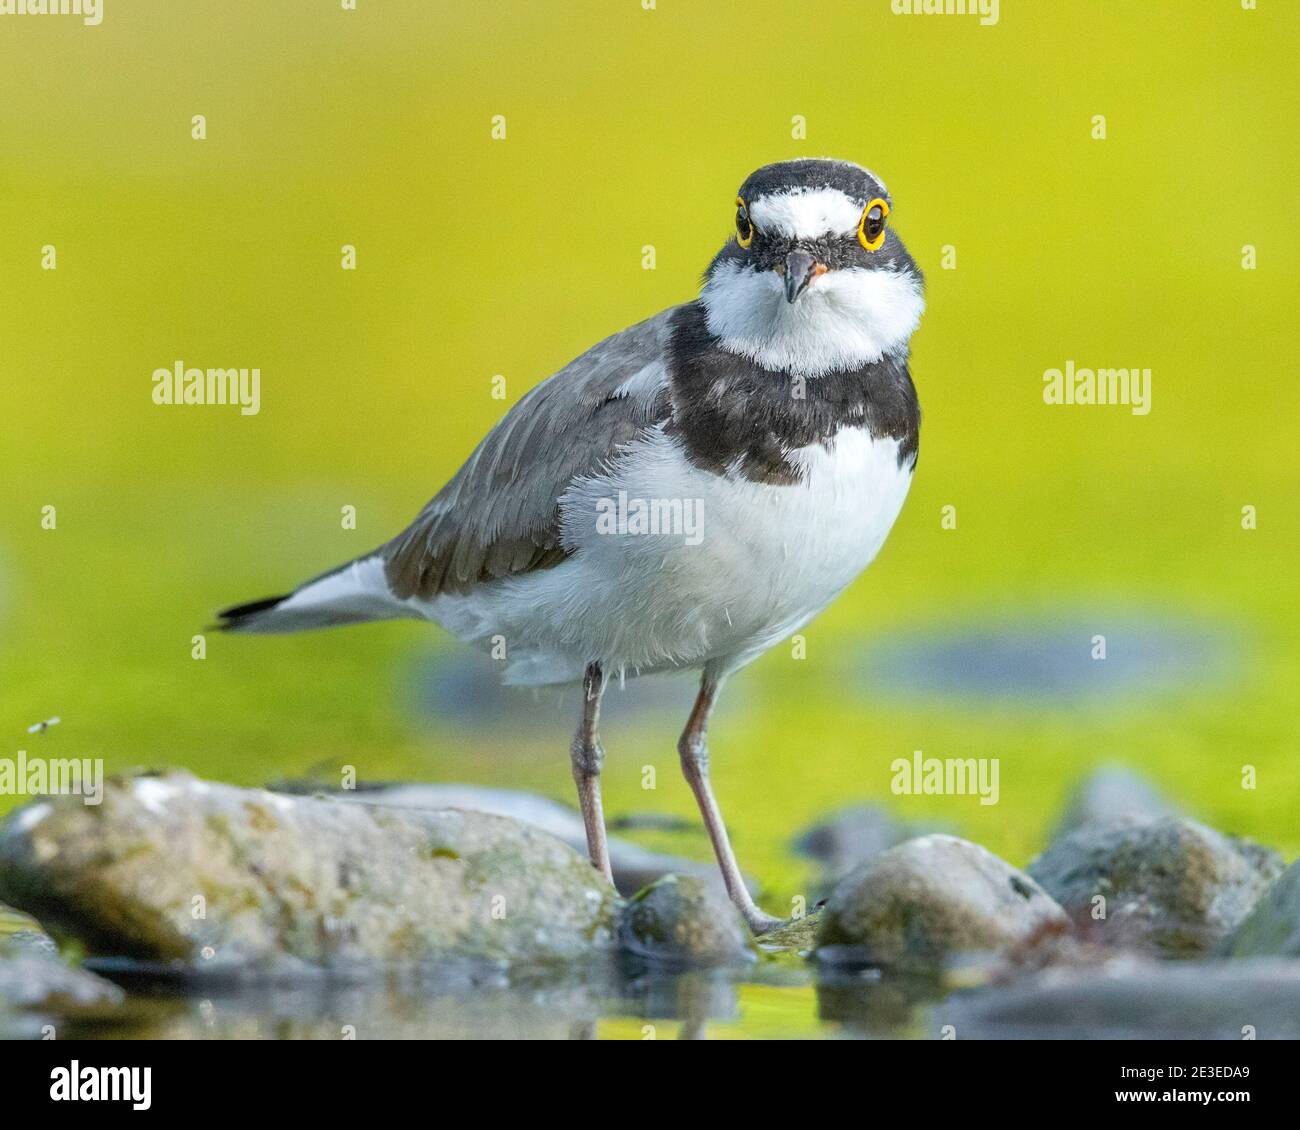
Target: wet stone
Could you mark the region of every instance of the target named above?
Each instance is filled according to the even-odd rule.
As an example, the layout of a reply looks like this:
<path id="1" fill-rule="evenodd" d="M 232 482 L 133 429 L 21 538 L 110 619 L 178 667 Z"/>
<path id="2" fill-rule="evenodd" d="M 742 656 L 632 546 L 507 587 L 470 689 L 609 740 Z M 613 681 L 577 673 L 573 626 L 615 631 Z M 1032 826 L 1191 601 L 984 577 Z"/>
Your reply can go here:
<path id="1" fill-rule="evenodd" d="M 1291 865 L 1265 892 L 1238 928 L 1227 947 L 1227 952 L 1233 957 L 1270 956 L 1300 957 L 1300 861 Z"/>
<path id="2" fill-rule="evenodd" d="M 81 940 L 92 954 L 121 958 L 187 974 L 253 974 L 295 977 L 321 973 L 362 974 L 380 967 L 459 961 L 499 964 L 585 960 L 612 951 L 619 904 L 615 891 L 571 848 L 536 828 L 501 817 L 456 810 L 416 811 L 281 795 L 201 781 L 184 772 L 111 780 L 101 805 L 85 806 L 75 797 L 51 798 L 16 811 L 0 829 L 0 892 L 8 901 Z"/>
<path id="3" fill-rule="evenodd" d="M 622 950 L 636 957 L 670 965 L 699 966 L 743 964 L 754 959 L 754 950 L 745 924 L 728 899 L 713 886 L 695 877 L 670 875 L 659 880 L 629 900 L 623 915 L 619 934 Z"/>
<path id="4" fill-rule="evenodd" d="M 931 835 L 908 841 L 875 857 L 840 882 L 825 907 L 817 940 L 817 959 L 829 965 L 876 965 L 898 968 L 937 968 L 960 954 L 1003 951 L 1041 929 L 1065 922 L 1063 911 L 1035 881 L 978 845 L 948 835 Z"/>
<path id="5" fill-rule="evenodd" d="M 1223 835 L 1191 820 L 1174 818 L 1144 823 L 1088 824 L 1061 838 L 1029 866 L 1028 871 L 1091 938 L 1121 948 L 1134 948 L 1170 957 L 1193 957 L 1213 953 L 1242 921 L 1284 865 L 1278 854 L 1251 842 Z"/>

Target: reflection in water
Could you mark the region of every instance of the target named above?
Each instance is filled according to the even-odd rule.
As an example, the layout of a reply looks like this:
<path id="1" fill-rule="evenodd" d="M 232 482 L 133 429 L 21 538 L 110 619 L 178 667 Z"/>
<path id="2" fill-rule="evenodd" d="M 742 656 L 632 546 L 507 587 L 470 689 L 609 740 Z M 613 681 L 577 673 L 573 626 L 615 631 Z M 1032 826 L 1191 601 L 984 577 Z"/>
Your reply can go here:
<path id="1" fill-rule="evenodd" d="M 827 970 L 817 985 L 818 1016 L 822 1021 L 841 1024 L 847 1033 L 878 1038 L 895 1038 L 924 1035 L 924 1026 L 921 1019 L 921 1006 L 940 1000 L 950 992 L 940 979 L 929 977 L 885 975 L 878 970 L 867 970 L 860 973 L 840 972 Z"/>
<path id="2" fill-rule="evenodd" d="M 767 1038 L 965 1039 L 1124 1038 L 1238 1038 L 1247 1025 L 1264 1039 L 1300 1037 L 1300 967 L 1285 959 L 1152 963 L 1054 971 L 1009 985 L 989 984 L 975 969 L 934 977 L 819 967 L 788 954 L 763 960 L 749 969 L 673 972 L 642 963 L 625 962 L 509 980 L 499 973 L 468 971 L 349 984 L 318 982 L 264 985 L 166 982 L 158 978 L 126 980 L 127 1003 L 70 1017 L 0 1012 L 0 1039 L 41 1039 L 48 1023 L 61 1039 L 532 1039 L 537 1040 Z"/>
<path id="3" fill-rule="evenodd" d="M 607 966 L 508 979 L 502 974 L 479 970 L 351 984 L 309 983 L 256 985 L 167 982 L 156 978 L 119 978 L 128 990 L 127 1004 L 108 1015 L 57 1019 L 59 1038 L 212 1039 L 703 1039 L 743 1034 L 774 1038 L 830 1036 L 911 1037 L 925 1034 L 918 1007 L 942 993 L 934 983 L 840 974 L 817 985 L 815 967 L 795 957 L 766 958 L 751 969 L 674 972 L 641 962 L 612 962 Z M 0 1030 L 10 1037 L 36 1037 L 38 1029 L 32 1023 Z"/>

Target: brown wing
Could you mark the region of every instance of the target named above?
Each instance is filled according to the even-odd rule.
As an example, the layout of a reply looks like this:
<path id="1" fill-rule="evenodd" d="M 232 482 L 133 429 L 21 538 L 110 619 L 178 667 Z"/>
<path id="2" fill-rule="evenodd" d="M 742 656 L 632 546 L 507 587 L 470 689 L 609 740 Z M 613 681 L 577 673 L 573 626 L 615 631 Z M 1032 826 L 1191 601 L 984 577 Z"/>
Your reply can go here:
<path id="1" fill-rule="evenodd" d="M 599 343 L 526 394 L 486 436 L 463 466 L 423 510 L 411 526 L 382 549 L 389 586 L 399 598 L 466 591 L 476 583 L 554 566 L 568 555 L 559 537 L 559 499 L 575 478 L 596 472 L 625 445 L 668 415 L 666 355 L 670 320 L 675 310 L 670 308 Z"/>

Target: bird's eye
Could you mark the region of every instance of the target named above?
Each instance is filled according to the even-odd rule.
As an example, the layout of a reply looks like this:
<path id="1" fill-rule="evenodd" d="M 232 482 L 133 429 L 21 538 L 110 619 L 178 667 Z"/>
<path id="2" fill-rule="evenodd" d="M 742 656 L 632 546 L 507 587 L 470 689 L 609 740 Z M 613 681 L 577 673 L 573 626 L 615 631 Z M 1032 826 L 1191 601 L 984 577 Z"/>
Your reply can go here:
<path id="1" fill-rule="evenodd" d="M 747 206 L 742 197 L 736 197 L 737 210 L 736 219 L 737 241 L 741 248 L 748 248 L 752 243 L 755 231 L 753 224 L 749 216 Z"/>
<path id="2" fill-rule="evenodd" d="M 886 223 L 890 208 L 885 199 L 875 198 L 867 205 L 860 220 L 857 233 L 859 242 L 867 251 L 876 251 L 884 244 Z"/>

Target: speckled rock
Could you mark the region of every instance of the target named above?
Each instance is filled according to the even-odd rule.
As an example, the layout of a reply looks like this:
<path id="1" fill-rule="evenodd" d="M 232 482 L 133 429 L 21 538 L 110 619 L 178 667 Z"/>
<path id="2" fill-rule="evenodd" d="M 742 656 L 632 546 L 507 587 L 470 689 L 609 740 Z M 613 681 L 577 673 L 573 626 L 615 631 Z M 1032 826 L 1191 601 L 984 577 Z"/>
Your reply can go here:
<path id="1" fill-rule="evenodd" d="M 279 975 L 363 971 L 380 966 L 459 960 L 500 964 L 584 958 L 613 948 L 618 902 L 615 891 L 572 849 L 537 829 L 495 816 L 454 810 L 423 812 L 285 796 L 201 781 L 185 773 L 111 780 L 100 806 L 86 806 L 73 796 L 39 801 L 14 813 L 0 830 L 0 896 L 80 938 L 92 954 L 120 956 L 190 972 L 245 972 Z"/>
<path id="2" fill-rule="evenodd" d="M 1227 951 L 1232 957 L 1270 956 L 1300 957 L 1300 860 L 1290 866 L 1266 891 L 1240 925 L 1228 944 Z"/>
<path id="3" fill-rule="evenodd" d="M 641 958 L 678 966 L 710 966 L 742 963 L 753 959 L 754 951 L 745 924 L 728 899 L 713 886 L 693 876 L 670 875 L 660 879 L 633 897 L 626 906 L 620 926 L 620 943 L 625 952 Z"/>
<path id="4" fill-rule="evenodd" d="M 817 941 L 817 958 L 827 964 L 869 964 L 905 968 L 935 968 L 959 954 L 1002 950 L 1029 937 L 1036 930 L 1058 926 L 1066 920 L 1061 909 L 1033 880 L 978 845 L 948 835 L 930 835 L 906 842 L 879 855 L 839 882 L 825 909 Z"/>
<path id="5" fill-rule="evenodd" d="M 537 827 L 566 843 L 581 855 L 586 855 L 585 825 L 579 811 L 570 805 L 526 791 L 455 783 L 360 783 L 348 790 L 322 788 L 318 781 L 286 781 L 272 785 L 273 790 L 298 795 L 315 794 L 353 803 L 433 810 L 452 808 L 471 810 L 505 817 Z M 712 861 L 702 862 L 652 851 L 620 837 L 608 836 L 608 847 L 615 884 L 620 893 L 630 896 L 665 874 L 695 874 L 723 890 L 720 872 Z M 702 825 L 686 823 L 701 835 Z M 675 818 L 659 816 L 664 823 Z M 608 823 L 611 830 L 617 822 L 611 819 Z"/>
<path id="6" fill-rule="evenodd" d="M 1248 841 L 1231 838 L 1190 820 L 1176 818 L 1142 823 L 1089 824 L 1061 838 L 1027 868 L 1029 872 L 1093 938 L 1116 946 L 1151 951 L 1170 957 L 1200 956 L 1214 951 L 1239 924 L 1284 865 L 1277 854 Z"/>
<path id="7" fill-rule="evenodd" d="M 1104 766 L 1094 771 L 1077 786 L 1068 800 L 1056 833 L 1057 838 L 1088 825 L 1102 824 L 1151 822 L 1178 815 L 1174 806 L 1145 778 L 1122 766 Z"/>

